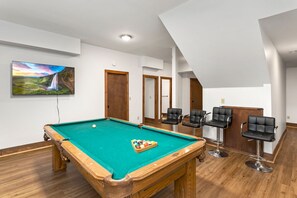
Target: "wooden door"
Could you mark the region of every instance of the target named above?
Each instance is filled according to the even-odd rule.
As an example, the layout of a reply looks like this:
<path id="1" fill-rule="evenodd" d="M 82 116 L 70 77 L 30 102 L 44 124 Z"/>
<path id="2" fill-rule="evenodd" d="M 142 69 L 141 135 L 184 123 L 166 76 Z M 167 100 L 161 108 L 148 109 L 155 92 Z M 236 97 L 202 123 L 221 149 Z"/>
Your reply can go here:
<path id="1" fill-rule="evenodd" d="M 191 78 L 190 81 L 190 110 L 195 109 L 203 110 L 202 109 L 202 87 L 198 79 Z"/>
<path id="2" fill-rule="evenodd" d="M 105 70 L 105 116 L 108 117 L 112 117 L 121 119 L 125 120 L 129 120 L 129 73 L 127 72 L 115 71 L 109 70 Z"/>

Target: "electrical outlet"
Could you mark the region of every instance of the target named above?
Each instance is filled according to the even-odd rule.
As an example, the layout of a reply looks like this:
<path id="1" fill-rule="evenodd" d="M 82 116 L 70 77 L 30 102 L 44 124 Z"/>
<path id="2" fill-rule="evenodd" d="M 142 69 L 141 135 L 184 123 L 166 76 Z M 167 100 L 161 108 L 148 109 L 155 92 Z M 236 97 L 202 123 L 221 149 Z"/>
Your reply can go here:
<path id="1" fill-rule="evenodd" d="M 139 116 L 137 116 L 137 120 L 139 120 Z"/>
<path id="2" fill-rule="evenodd" d="M 287 116 L 287 119 L 290 119 L 290 116 Z"/>

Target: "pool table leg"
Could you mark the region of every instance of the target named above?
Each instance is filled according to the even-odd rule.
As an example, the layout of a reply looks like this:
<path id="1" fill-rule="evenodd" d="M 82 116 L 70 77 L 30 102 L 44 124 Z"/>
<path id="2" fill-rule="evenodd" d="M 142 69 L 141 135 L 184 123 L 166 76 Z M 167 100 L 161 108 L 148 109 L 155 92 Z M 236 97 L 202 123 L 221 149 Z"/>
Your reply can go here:
<path id="1" fill-rule="evenodd" d="M 55 171 L 66 170 L 67 166 L 66 162 L 63 160 L 62 160 L 60 151 L 55 143 L 52 148 L 52 167 L 53 171 Z"/>
<path id="2" fill-rule="evenodd" d="M 201 149 L 201 153 L 197 156 L 197 159 L 201 162 L 203 162 L 205 158 L 205 154 L 206 146 L 205 146 Z"/>
<path id="3" fill-rule="evenodd" d="M 181 177 L 175 181 L 174 186 L 174 193 L 176 198 L 195 198 L 196 196 L 196 158 L 192 159 L 186 164 L 186 173 Z"/>

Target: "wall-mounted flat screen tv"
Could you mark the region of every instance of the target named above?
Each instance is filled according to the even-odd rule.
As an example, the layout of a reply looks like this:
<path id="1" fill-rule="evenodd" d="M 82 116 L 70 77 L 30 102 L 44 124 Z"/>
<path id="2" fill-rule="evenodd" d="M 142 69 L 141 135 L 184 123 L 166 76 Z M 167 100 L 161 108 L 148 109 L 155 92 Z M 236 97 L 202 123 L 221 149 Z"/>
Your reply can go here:
<path id="1" fill-rule="evenodd" d="M 14 61 L 12 63 L 12 94 L 15 95 L 67 95 L 74 94 L 75 88 L 75 75 L 74 68 L 70 67 L 54 65 L 42 64 L 32 63 L 28 62 Z"/>

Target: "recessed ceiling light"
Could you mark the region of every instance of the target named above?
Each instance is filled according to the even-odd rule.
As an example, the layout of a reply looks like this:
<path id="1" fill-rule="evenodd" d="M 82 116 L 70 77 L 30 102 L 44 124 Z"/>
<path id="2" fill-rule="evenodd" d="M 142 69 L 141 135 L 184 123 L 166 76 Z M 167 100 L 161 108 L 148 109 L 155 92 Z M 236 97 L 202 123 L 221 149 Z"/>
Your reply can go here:
<path id="1" fill-rule="evenodd" d="M 131 35 L 127 34 L 123 34 L 119 36 L 121 37 L 120 38 L 124 41 L 128 41 L 132 39 L 133 37 Z"/>

